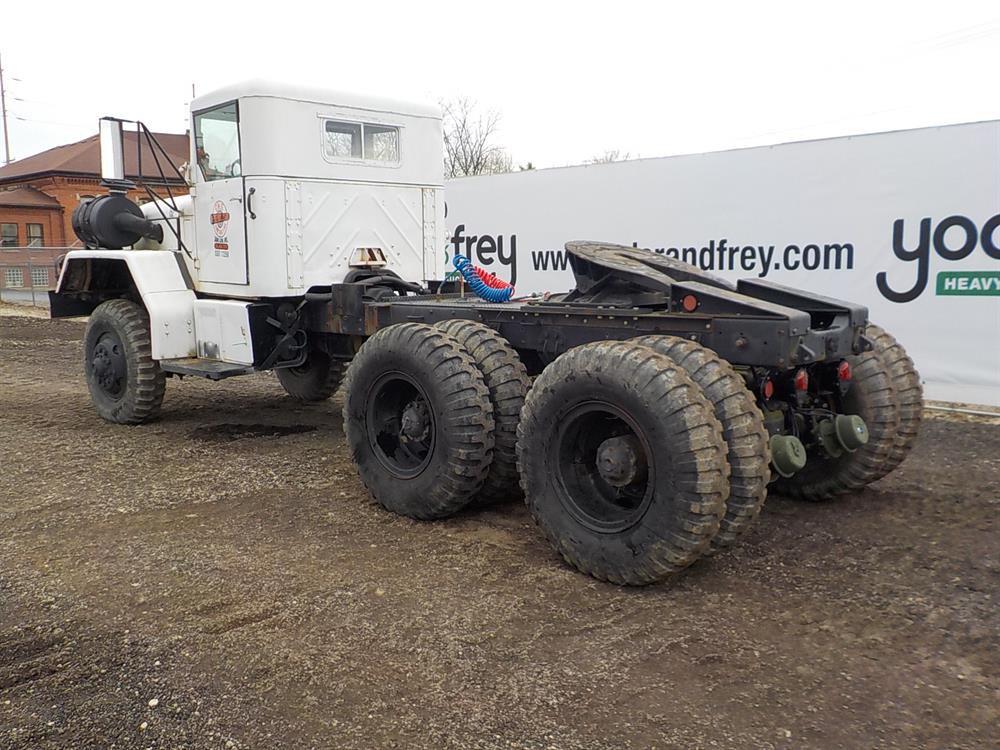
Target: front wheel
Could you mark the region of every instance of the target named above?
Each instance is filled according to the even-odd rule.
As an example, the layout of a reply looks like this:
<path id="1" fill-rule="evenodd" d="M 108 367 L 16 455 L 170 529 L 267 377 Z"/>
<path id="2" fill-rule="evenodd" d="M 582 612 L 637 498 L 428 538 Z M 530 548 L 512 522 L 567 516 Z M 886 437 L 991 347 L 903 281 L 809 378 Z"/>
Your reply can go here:
<path id="1" fill-rule="evenodd" d="M 85 334 L 84 349 L 84 368 L 92 401 L 99 415 L 109 422 L 124 424 L 139 424 L 155 418 L 159 413 L 165 390 L 165 376 L 156 361 L 152 359 L 149 317 L 144 308 L 134 302 L 124 299 L 113 299 L 100 304 L 90 316 Z"/>

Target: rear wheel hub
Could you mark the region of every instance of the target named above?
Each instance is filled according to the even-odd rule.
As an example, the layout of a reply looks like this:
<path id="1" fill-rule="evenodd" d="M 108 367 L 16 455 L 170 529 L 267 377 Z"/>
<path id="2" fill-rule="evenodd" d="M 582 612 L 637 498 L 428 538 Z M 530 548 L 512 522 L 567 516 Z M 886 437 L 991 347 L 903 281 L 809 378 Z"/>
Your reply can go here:
<path id="1" fill-rule="evenodd" d="M 433 452 L 435 426 L 426 395 L 416 381 L 401 372 L 392 372 L 384 375 L 372 386 L 369 397 L 366 416 L 370 443 L 379 461 L 394 475 L 402 479 L 412 478 L 420 474 L 428 465 Z"/>
<path id="2" fill-rule="evenodd" d="M 631 527 L 641 519 L 652 500 L 654 483 L 649 443 L 636 421 L 622 409 L 607 402 L 591 401 L 574 406 L 562 415 L 550 462 L 563 488 L 561 498 L 568 512 L 580 523 L 592 530 L 602 533 L 615 533 Z"/>
<path id="3" fill-rule="evenodd" d="M 615 487 L 625 487 L 634 481 L 639 474 L 640 463 L 644 458 L 641 447 L 634 436 L 620 436 L 605 439 L 598 448 L 596 456 L 596 466 L 601 477 L 609 484 Z"/>

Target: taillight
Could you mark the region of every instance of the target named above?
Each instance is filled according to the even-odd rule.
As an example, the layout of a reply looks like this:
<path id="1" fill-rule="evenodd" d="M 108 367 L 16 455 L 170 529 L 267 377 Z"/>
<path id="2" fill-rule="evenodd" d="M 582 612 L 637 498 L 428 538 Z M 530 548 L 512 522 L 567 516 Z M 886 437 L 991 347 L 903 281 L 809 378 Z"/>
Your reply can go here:
<path id="1" fill-rule="evenodd" d="M 769 400 L 773 397 L 774 393 L 774 386 L 773 381 L 768 377 L 764 382 L 761 390 L 765 400 Z"/>
<path id="2" fill-rule="evenodd" d="M 852 370 L 850 364 L 847 360 L 842 360 L 839 364 L 837 369 L 838 381 L 845 382 L 852 380 Z"/>
<path id="3" fill-rule="evenodd" d="M 770 400 L 773 395 L 774 397 L 774 383 L 769 377 L 760 388 L 760 392 L 764 394 L 765 400 Z"/>
<path id="4" fill-rule="evenodd" d="M 692 312 L 696 310 L 698 306 L 698 300 L 696 296 L 692 294 L 688 294 L 683 297 L 681 301 L 683 310 L 687 312 Z"/>
<path id="5" fill-rule="evenodd" d="M 794 378 L 794 386 L 796 391 L 804 391 L 808 390 L 809 382 L 809 376 L 807 371 L 804 368 L 797 371 Z"/>

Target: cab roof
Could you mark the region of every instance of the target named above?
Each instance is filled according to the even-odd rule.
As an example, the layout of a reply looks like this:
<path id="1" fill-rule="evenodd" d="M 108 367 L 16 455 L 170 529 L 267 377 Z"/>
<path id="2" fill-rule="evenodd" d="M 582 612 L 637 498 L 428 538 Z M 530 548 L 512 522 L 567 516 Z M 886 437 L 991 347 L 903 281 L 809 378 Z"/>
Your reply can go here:
<path id="1" fill-rule="evenodd" d="M 441 115 L 440 106 L 406 102 L 354 93 L 260 79 L 252 79 L 227 86 L 195 98 L 191 103 L 191 112 L 197 112 L 238 99 L 253 97 L 270 98 L 313 103 L 328 106 L 440 119 Z"/>

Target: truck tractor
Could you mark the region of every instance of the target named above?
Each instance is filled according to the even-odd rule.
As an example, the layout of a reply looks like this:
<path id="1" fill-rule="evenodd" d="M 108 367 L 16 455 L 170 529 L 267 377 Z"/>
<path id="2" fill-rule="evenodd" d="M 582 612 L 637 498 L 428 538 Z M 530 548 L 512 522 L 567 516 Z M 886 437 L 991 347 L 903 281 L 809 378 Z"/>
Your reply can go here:
<path id="1" fill-rule="evenodd" d="M 733 544 L 758 517 L 768 491 L 818 501 L 861 489 L 898 467 L 913 444 L 921 417 L 922 391 L 913 363 L 891 335 L 868 321 L 867 308 L 753 278 L 734 284 L 650 251 L 603 242 L 575 241 L 565 244 L 576 285 L 567 293 L 518 297 L 510 285 L 449 251 L 445 239 L 442 124 L 438 108 L 253 80 L 198 97 L 191 104 L 190 159 L 179 171 L 191 189 L 184 197 L 139 182 L 150 199 L 141 206 L 127 198 L 123 128 L 134 126 L 151 168 L 175 169 L 142 122 L 101 119 L 102 173 L 108 194 L 82 201 L 72 218 L 83 247 L 66 254 L 51 302 L 52 317 L 89 315 L 83 348 L 86 378 L 96 412 L 111 423 L 140 424 L 158 417 L 168 377 L 198 376 L 215 380 L 271 369 L 289 396 L 306 402 L 327 399 L 342 387 L 346 440 L 363 484 L 385 509 L 416 519 L 443 519 L 467 507 L 521 496 L 545 536 L 568 563 L 596 578 L 626 585 L 656 583 Z"/>

